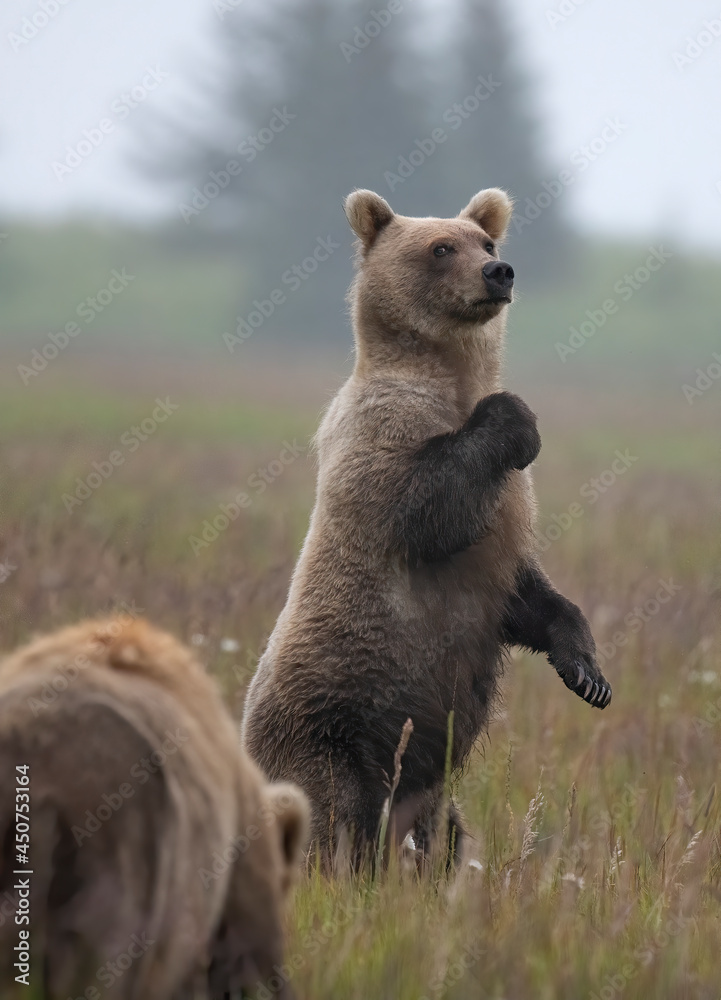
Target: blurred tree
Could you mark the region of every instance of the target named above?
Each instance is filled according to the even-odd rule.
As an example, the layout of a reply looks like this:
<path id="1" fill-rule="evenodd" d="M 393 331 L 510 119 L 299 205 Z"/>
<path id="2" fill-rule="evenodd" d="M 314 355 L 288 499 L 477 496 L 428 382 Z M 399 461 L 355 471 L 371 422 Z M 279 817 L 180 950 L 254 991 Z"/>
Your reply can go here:
<path id="1" fill-rule="evenodd" d="M 252 294 L 239 307 L 241 316 L 251 310 L 254 298 L 264 300 L 272 288 L 279 288 L 292 297 L 292 306 L 279 307 L 265 327 L 279 329 L 289 336 L 338 337 L 343 322 L 345 290 L 351 276 L 348 249 L 352 240 L 342 210 L 342 198 L 354 187 L 375 184 L 378 162 L 391 161 L 407 135 L 412 139 L 424 126 L 422 96 L 406 89 L 399 79 L 401 24 L 382 25 L 369 14 L 370 4 L 319 0 L 281 0 L 272 4 L 248 3 L 224 16 L 222 32 L 223 64 L 213 91 L 205 96 L 209 115 L 201 128 L 185 122 L 162 159 L 161 176 L 187 179 L 182 212 L 191 229 L 221 228 L 238 249 Z M 317 266 L 311 258 L 319 237 L 339 246 Z M 242 169 L 215 198 L 208 198 L 224 180 L 234 159 Z M 289 277 L 287 269 L 300 268 Z"/>
<path id="2" fill-rule="evenodd" d="M 267 304 L 271 289 L 280 288 L 289 299 L 263 320 L 263 334 L 339 339 L 344 295 L 351 274 L 347 251 L 351 238 L 341 210 L 342 198 L 355 187 L 373 187 L 405 214 L 456 214 L 479 187 L 501 184 L 520 199 L 537 196 L 545 177 L 535 151 L 537 133 L 525 79 L 513 59 L 513 42 L 505 15 L 493 0 L 459 0 L 440 14 L 404 3 L 400 11 L 362 0 L 247 0 L 241 5 L 217 0 L 216 9 L 222 17 L 220 63 L 212 86 L 204 86 L 202 115 L 185 115 L 182 126 L 170 124 L 166 140 L 151 150 L 145 168 L 180 183 L 179 213 L 196 241 L 216 233 L 238 252 L 249 292 L 238 305 L 241 317 L 257 309 L 253 300 Z M 562 245 L 562 231 L 554 208 L 542 212 L 512 242 L 528 279 L 552 261 L 554 249 Z M 311 259 L 319 238 L 339 246 L 320 264 Z M 436 32 L 428 18 L 443 18 L 446 30 Z"/>
<path id="3" fill-rule="evenodd" d="M 434 57 L 440 65 L 434 90 L 436 101 L 435 119 L 445 130 L 449 137 L 423 171 L 419 171 L 419 194 L 428 214 L 449 215 L 459 211 L 471 194 L 483 186 L 501 186 L 516 199 L 516 208 L 504 254 L 516 267 L 522 288 L 544 280 L 568 260 L 569 234 L 561 214 L 565 189 L 557 179 L 559 170 L 543 160 L 542 152 L 542 124 L 535 103 L 531 79 L 515 40 L 508 7 L 493 0 L 458 0 L 452 27 Z"/>

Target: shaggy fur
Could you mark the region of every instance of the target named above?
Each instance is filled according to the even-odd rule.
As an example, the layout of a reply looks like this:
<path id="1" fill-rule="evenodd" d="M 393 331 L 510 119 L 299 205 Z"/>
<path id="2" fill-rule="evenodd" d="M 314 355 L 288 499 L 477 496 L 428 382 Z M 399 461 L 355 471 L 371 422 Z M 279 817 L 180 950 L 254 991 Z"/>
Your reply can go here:
<path id="1" fill-rule="evenodd" d="M 357 190 L 346 201 L 347 216 L 359 239 L 358 272 L 350 293 L 356 345 L 356 368 L 329 408 L 316 437 L 319 461 L 316 505 L 286 602 L 252 683 L 246 705 L 243 734 L 247 748 L 271 777 L 297 781 L 311 797 L 313 837 L 327 856 L 333 851 L 341 828 L 354 830 L 357 847 L 374 839 L 393 775 L 393 756 L 407 717 L 414 722 L 395 799 L 398 838 L 411 828 L 426 851 L 441 821 L 439 815 L 450 712 L 453 716 L 452 768 L 460 768 L 487 721 L 496 691 L 504 644 L 520 644 L 546 653 L 566 683 L 601 708 L 611 697 L 596 664 L 594 642 L 582 613 L 554 590 L 537 564 L 533 529 L 535 502 L 529 466 L 541 448 L 534 415 L 520 398 L 499 389 L 506 307 L 511 298 L 512 268 L 498 262 L 498 246 L 510 219 L 512 203 L 501 189 L 480 191 L 456 219 L 400 217 L 375 193 Z"/>
<path id="2" fill-rule="evenodd" d="M 273 965 L 282 963 L 281 913 L 284 896 L 305 844 L 306 801 L 292 786 L 268 786 L 254 765 L 240 751 L 235 727 L 210 679 L 186 647 L 142 621 L 120 618 L 108 621 L 86 622 L 32 642 L 0 664 L 0 949 L 2 996 L 13 995 L 15 971 L 8 966 L 19 932 L 14 920 L 16 869 L 15 839 L 16 765 L 29 764 L 32 887 L 30 928 L 34 962 L 32 980 L 49 1000 L 65 1000 L 93 990 L 108 1000 L 179 1000 L 210 984 L 213 999 L 273 976 Z M 106 964 L 119 962 L 122 975 Z"/>

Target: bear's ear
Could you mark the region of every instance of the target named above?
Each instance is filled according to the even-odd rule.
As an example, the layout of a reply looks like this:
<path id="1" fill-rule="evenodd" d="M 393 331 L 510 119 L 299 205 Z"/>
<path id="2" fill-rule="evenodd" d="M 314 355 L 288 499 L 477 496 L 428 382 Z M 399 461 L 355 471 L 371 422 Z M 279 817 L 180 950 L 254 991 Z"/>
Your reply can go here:
<path id="1" fill-rule="evenodd" d="M 511 218 L 513 207 L 513 202 L 506 192 L 499 188 L 491 188 L 479 191 L 459 214 L 459 218 L 467 219 L 477 224 L 494 240 L 500 240 L 504 236 Z"/>
<path id="2" fill-rule="evenodd" d="M 344 201 L 344 211 L 351 227 L 362 243 L 364 250 L 370 249 L 378 234 L 394 218 L 394 213 L 386 201 L 380 196 L 370 190 L 360 189 L 351 193 Z"/>
<path id="3" fill-rule="evenodd" d="M 281 855 L 284 866 L 281 879 L 281 884 L 284 892 L 288 890 L 294 879 L 308 842 L 309 828 L 309 803 L 301 789 L 291 783 L 273 783 L 264 790 L 274 816 L 280 840 Z"/>

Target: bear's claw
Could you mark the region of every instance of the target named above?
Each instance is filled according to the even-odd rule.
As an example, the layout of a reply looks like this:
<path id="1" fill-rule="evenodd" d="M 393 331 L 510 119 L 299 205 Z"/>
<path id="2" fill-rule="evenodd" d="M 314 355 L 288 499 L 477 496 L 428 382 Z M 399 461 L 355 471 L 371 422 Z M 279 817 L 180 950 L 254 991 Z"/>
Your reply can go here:
<path id="1" fill-rule="evenodd" d="M 612 692 L 610 684 L 601 676 L 599 680 L 595 681 L 588 675 L 587 671 L 579 661 L 573 661 L 579 675 L 574 689 L 576 693 L 592 706 L 601 709 L 605 708 L 611 700 Z M 580 690 L 585 680 L 586 684 L 584 691 Z"/>
<path id="2" fill-rule="evenodd" d="M 601 709 L 605 708 L 611 702 L 612 690 L 610 685 L 600 673 L 594 663 L 585 663 L 579 660 L 574 660 L 570 669 L 564 666 L 553 664 L 559 675 L 567 687 L 592 706 Z"/>

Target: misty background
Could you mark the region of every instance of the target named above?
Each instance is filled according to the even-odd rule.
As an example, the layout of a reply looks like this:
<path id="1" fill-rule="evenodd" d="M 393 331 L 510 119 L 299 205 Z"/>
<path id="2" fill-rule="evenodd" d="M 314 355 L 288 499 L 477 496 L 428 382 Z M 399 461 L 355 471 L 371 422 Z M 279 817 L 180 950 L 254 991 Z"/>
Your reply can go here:
<path id="1" fill-rule="evenodd" d="M 98 7 L 89 0 L 10 0 L 0 14 L 2 113 L 0 124 L 0 313 L 8 379 L 30 384 L 16 369 L 57 337 L 64 365 L 86 356 L 197 356 L 222 368 L 251 370 L 256 360 L 287 366 L 293 357 L 346 358 L 352 345 L 344 298 L 352 272 L 352 236 L 342 213 L 342 198 L 355 187 L 373 187 L 404 215 L 455 215 L 481 187 L 501 185 L 516 198 L 516 211 L 503 256 L 516 268 L 518 300 L 510 315 L 509 356 L 512 371 L 548 383 L 640 384 L 659 380 L 682 403 L 681 389 L 720 347 L 721 161 L 717 106 L 721 80 L 721 20 L 713 3 L 534 0 L 394 0 L 369 3 L 352 0 L 154 0 L 109 0 Z"/>

